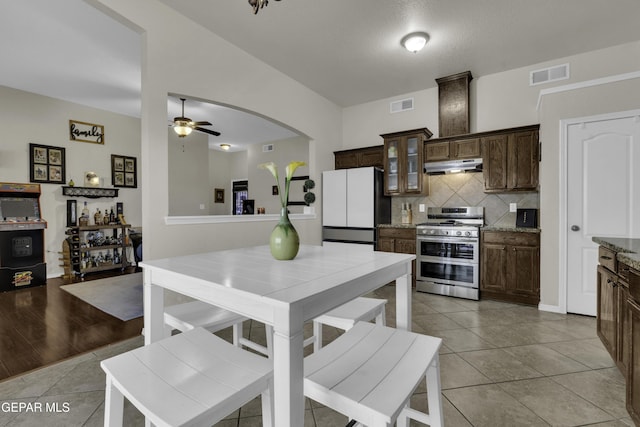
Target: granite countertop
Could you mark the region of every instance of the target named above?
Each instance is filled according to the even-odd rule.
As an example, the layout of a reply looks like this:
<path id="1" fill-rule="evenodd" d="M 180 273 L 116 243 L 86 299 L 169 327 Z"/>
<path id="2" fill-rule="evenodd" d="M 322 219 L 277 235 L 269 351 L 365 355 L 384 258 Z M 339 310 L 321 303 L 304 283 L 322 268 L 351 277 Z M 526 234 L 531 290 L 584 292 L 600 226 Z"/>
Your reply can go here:
<path id="1" fill-rule="evenodd" d="M 539 233 L 541 232 L 540 228 L 515 227 L 501 226 L 485 226 L 480 229 L 483 231 L 501 231 L 512 232 L 533 233 Z"/>
<path id="2" fill-rule="evenodd" d="M 415 228 L 416 226 L 416 224 L 404 224 L 398 223 L 400 224 L 393 223 L 395 224 L 378 224 L 378 227 L 381 228 Z"/>
<path id="3" fill-rule="evenodd" d="M 540 228 L 513 227 L 505 226 L 485 226 L 480 229 L 484 231 L 504 231 L 511 232 L 534 233 L 539 233 L 541 232 Z M 395 223 L 391 224 L 378 224 L 378 228 L 415 228 L 417 224 L 408 224 Z"/>
<path id="4" fill-rule="evenodd" d="M 592 236 L 592 241 L 607 248 L 617 252 L 617 260 L 637 270 L 640 270 L 640 239 L 636 238 L 624 238 L 602 237 Z"/>

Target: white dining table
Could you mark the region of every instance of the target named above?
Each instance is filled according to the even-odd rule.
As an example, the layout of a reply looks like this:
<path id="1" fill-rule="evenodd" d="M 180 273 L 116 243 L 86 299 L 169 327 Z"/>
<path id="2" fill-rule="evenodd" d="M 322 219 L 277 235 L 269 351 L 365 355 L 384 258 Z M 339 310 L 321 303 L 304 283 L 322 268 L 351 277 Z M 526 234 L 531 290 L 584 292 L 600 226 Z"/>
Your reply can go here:
<path id="1" fill-rule="evenodd" d="M 145 345 L 164 338 L 163 312 L 164 308 L 164 288 L 231 311 L 273 326 L 274 406 L 275 426 L 301 427 L 304 423 L 303 366 L 303 327 L 304 323 L 355 298 L 366 294 L 395 280 L 396 304 L 396 328 L 411 330 L 411 262 L 416 255 L 354 250 L 345 245 L 328 247 L 302 245 L 296 258 L 290 261 L 278 261 L 271 256 L 268 245 L 173 257 L 141 262 L 144 273 L 144 315 Z"/>

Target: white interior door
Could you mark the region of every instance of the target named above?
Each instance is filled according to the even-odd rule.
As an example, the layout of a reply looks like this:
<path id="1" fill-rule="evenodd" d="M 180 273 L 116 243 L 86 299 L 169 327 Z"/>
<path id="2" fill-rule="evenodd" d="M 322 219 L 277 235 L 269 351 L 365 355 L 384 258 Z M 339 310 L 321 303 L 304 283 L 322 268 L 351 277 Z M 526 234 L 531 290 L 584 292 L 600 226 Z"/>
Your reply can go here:
<path id="1" fill-rule="evenodd" d="M 571 124 L 567 127 L 567 276 L 567 312 L 596 316 L 596 267 L 598 263 L 597 246 L 592 240 L 592 236 L 613 237 L 640 237 L 640 115 L 630 115 Z"/>

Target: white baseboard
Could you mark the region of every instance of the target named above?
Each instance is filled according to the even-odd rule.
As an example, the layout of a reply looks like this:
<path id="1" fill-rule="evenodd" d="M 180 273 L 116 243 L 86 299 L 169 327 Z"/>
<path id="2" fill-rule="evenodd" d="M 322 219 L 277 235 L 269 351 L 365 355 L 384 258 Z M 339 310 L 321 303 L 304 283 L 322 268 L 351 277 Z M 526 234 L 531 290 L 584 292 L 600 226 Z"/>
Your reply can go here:
<path id="1" fill-rule="evenodd" d="M 541 311 L 551 312 L 563 314 L 566 314 L 566 311 L 560 308 L 560 306 L 550 305 L 540 303 L 537 308 Z"/>

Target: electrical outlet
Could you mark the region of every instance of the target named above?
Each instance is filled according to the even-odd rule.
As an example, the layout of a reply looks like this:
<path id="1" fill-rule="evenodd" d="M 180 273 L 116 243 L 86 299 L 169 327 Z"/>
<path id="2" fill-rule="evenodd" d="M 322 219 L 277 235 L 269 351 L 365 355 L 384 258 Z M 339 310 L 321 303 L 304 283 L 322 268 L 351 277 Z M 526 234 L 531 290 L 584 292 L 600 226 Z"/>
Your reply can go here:
<path id="1" fill-rule="evenodd" d="M 205 208 L 205 204 L 200 204 L 200 210 L 204 210 Z"/>
<path id="2" fill-rule="evenodd" d="M 517 212 L 517 203 L 510 203 L 510 212 Z"/>
<path id="3" fill-rule="evenodd" d="M 419 212 L 425 212 L 425 204 L 419 204 Z"/>

